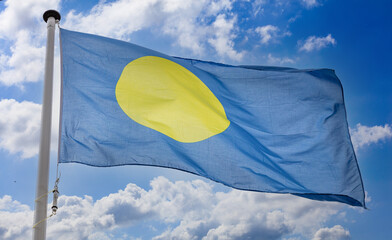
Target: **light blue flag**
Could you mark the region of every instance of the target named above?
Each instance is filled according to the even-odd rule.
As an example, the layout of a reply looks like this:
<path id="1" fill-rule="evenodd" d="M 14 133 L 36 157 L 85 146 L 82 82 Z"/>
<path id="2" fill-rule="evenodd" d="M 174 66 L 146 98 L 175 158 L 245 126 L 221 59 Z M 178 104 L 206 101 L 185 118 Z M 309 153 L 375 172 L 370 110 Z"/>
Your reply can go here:
<path id="1" fill-rule="evenodd" d="M 254 66 L 233 66 L 197 60 L 173 57 L 122 41 L 61 29 L 62 77 L 63 81 L 61 131 L 59 163 L 73 162 L 102 167 L 125 165 L 149 165 L 176 169 L 202 176 L 237 189 L 276 193 L 289 193 L 316 200 L 335 201 L 365 207 L 363 185 L 358 165 L 349 134 L 341 83 L 332 69 L 301 70 L 289 68 Z"/>

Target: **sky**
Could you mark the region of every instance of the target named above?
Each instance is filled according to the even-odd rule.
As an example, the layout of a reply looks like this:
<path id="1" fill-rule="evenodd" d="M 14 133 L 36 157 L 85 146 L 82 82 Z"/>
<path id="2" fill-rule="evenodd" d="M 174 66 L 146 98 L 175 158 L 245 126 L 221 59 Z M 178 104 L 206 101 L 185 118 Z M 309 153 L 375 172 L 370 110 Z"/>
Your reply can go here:
<path id="1" fill-rule="evenodd" d="M 392 2 L 385 0 L 364 1 L 310 0 L 258 0 L 254 1 L 214 0 L 143 0 L 86 1 L 68 0 L 2 0 L 0 6 L 0 239 L 31 239 L 36 184 L 45 53 L 46 27 L 41 15 L 48 9 L 56 9 L 63 15 L 59 25 L 64 28 L 124 40 L 170 55 L 238 65 L 284 66 L 304 69 L 330 68 L 335 70 L 343 85 L 351 136 L 364 182 L 368 210 L 339 203 L 314 201 L 285 194 L 269 194 L 235 190 L 197 176 L 176 170 L 152 167 L 130 166 L 99 168 L 76 164 L 59 164 L 61 175 L 59 189 L 60 193 L 58 214 L 47 220 L 47 239 L 283 239 L 287 240 L 310 239 L 315 240 L 338 239 L 392 239 L 391 207 L 392 197 L 392 72 L 391 64 L 392 20 Z M 49 189 L 53 188 L 56 172 L 59 110 L 59 98 L 60 70 L 58 30 L 56 32 L 51 159 Z M 48 205 L 49 210 L 52 198 L 50 194 Z"/>

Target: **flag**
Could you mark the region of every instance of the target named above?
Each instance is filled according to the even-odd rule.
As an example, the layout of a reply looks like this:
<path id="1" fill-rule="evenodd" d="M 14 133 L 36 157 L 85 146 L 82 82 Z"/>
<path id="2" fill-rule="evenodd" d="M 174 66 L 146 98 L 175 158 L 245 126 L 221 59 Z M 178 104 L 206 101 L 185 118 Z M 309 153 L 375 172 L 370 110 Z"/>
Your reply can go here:
<path id="1" fill-rule="evenodd" d="M 62 89 L 61 125 L 59 163 L 80 163 L 93 166 L 104 167 L 126 165 L 146 165 L 176 169 L 195 174 L 237 189 L 275 193 L 288 193 L 316 200 L 343 202 L 355 206 L 365 206 L 363 185 L 358 165 L 349 134 L 341 83 L 332 69 L 317 69 L 301 70 L 290 68 L 255 66 L 235 66 L 192 59 L 173 57 L 129 43 L 104 37 L 61 29 Z"/>

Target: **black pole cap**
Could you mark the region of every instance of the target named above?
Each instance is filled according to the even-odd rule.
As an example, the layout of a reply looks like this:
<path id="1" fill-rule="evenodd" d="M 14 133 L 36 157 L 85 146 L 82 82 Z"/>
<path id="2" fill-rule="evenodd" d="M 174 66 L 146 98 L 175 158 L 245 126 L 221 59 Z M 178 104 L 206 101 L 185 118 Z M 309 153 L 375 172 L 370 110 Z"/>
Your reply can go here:
<path id="1" fill-rule="evenodd" d="M 56 21 L 57 20 L 59 21 L 61 20 L 61 16 L 59 12 L 55 10 L 48 10 L 43 14 L 43 18 L 46 23 L 49 18 L 50 17 L 54 17 Z"/>

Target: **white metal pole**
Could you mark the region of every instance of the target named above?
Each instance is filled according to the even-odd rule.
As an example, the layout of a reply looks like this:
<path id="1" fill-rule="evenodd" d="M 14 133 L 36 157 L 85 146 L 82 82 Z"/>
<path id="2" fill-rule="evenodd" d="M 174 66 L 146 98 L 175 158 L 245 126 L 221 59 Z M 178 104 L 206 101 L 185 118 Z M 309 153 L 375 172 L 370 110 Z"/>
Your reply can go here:
<path id="1" fill-rule="evenodd" d="M 42 109 L 41 118 L 41 130 L 39 154 L 38 172 L 37 181 L 35 207 L 34 228 L 33 240 L 44 240 L 46 237 L 46 229 L 47 207 L 48 191 L 49 169 L 50 144 L 51 128 L 52 94 L 53 90 L 53 75 L 54 53 L 54 45 L 55 23 L 61 19 L 60 14 L 54 10 L 49 10 L 44 13 L 43 17 L 47 25 L 47 35 L 46 56 L 45 65 L 44 88 Z"/>

